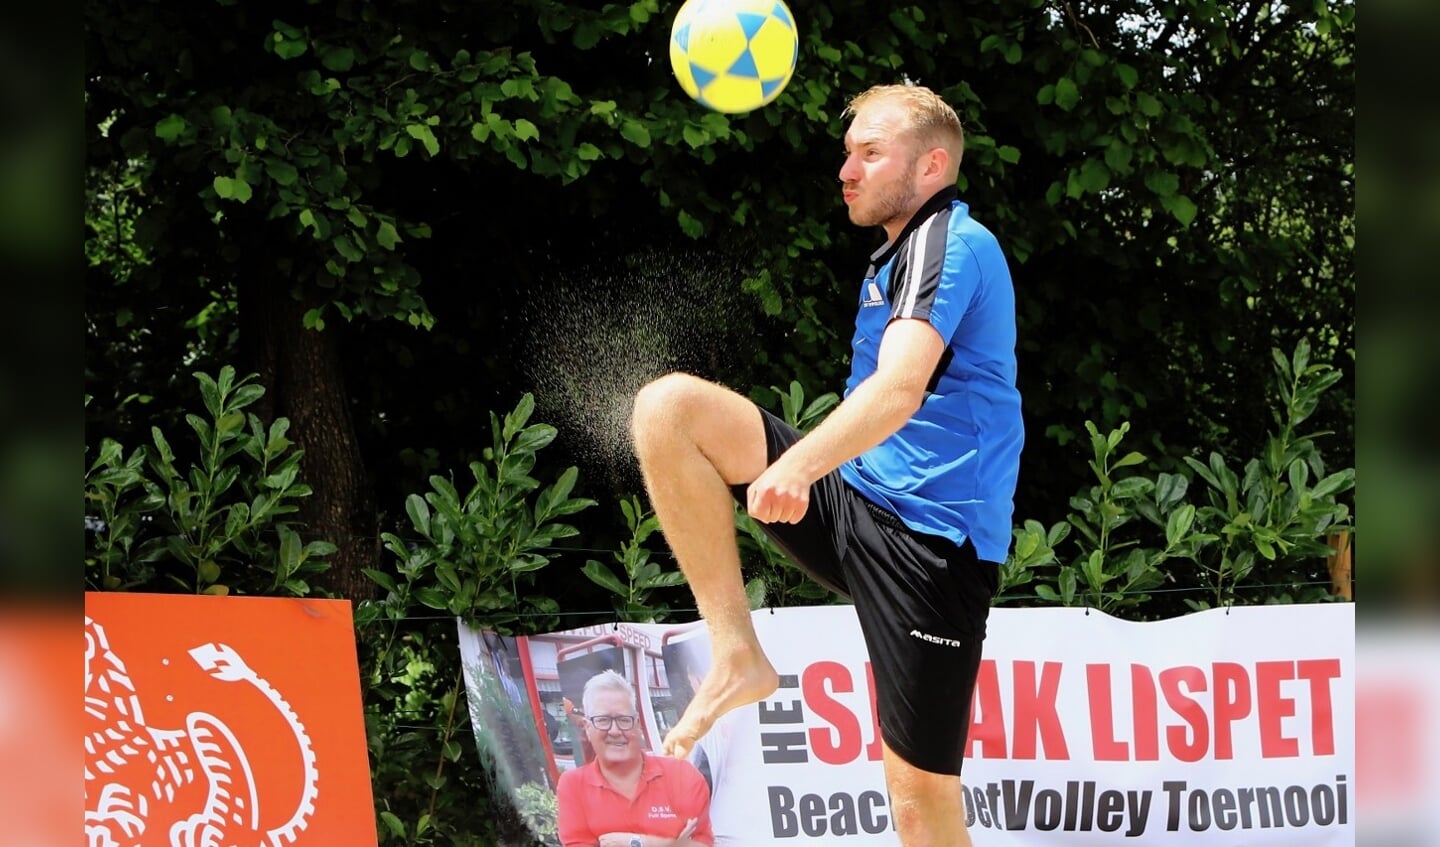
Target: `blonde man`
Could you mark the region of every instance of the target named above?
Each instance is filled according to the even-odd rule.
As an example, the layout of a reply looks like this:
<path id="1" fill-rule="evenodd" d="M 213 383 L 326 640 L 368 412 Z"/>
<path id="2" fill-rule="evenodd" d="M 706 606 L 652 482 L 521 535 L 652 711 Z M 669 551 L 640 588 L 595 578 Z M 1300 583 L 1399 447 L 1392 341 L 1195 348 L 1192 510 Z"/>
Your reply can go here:
<path id="1" fill-rule="evenodd" d="M 730 514 L 733 496 L 814 579 L 853 600 L 875 671 L 885 770 L 900 838 L 905 847 L 968 847 L 960 777 L 969 711 L 989 607 L 1008 548 L 1023 429 L 1016 385 L 1014 295 L 1007 263 L 996 238 L 970 216 L 955 187 L 965 140 L 959 118 L 938 95 L 918 85 L 873 87 L 850 102 L 840 189 L 852 223 L 882 229 L 886 238 L 859 284 L 851 370 L 842 404 L 806 436 L 724 387 L 682 374 L 667 375 L 644 387 L 636 398 L 631 430 L 653 506 L 711 633 L 713 664 L 694 700 L 664 741 L 665 752 L 682 757 L 722 714 L 773 694 L 779 681 L 750 623 Z"/>

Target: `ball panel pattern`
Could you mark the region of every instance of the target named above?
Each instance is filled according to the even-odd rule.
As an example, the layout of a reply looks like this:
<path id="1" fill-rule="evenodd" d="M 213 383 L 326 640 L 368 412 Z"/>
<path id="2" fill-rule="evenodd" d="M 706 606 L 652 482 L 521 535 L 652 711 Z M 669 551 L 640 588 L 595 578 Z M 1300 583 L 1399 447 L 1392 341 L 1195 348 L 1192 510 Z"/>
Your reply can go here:
<path id="1" fill-rule="evenodd" d="M 766 17 L 751 37 L 749 54 L 754 57 L 757 77 L 762 80 L 788 79 L 796 64 L 795 33 L 793 26 L 776 17 Z"/>
<path id="2" fill-rule="evenodd" d="M 670 60 L 678 82 L 687 94 L 708 108 L 727 113 L 750 111 L 768 103 L 780 93 L 792 77 L 798 57 L 798 37 L 793 17 L 782 0 L 688 0 L 676 15 L 671 29 Z"/>
<path id="3" fill-rule="evenodd" d="M 670 58 L 672 69 L 683 91 L 693 99 L 699 94 L 699 87 L 693 73 L 692 68 L 679 41 L 672 37 L 670 44 Z"/>

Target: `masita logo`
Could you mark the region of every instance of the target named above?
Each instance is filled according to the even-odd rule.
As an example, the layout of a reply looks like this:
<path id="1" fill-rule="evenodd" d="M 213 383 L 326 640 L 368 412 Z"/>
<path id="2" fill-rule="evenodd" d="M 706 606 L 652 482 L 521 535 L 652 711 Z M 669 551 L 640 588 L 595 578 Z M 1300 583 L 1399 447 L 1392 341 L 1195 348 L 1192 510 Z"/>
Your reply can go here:
<path id="1" fill-rule="evenodd" d="M 927 642 L 944 646 L 955 647 L 960 647 L 965 645 L 962 641 L 933 635 L 916 630 L 911 630 L 910 636 Z"/>

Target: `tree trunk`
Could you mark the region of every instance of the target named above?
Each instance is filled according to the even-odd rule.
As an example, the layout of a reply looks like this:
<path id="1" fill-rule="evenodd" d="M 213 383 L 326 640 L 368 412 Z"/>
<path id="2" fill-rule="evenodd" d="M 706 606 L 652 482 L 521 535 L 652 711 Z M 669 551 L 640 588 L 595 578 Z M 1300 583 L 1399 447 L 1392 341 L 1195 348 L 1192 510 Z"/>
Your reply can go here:
<path id="1" fill-rule="evenodd" d="M 272 279 L 262 272 L 240 283 L 239 303 L 242 355 L 250 370 L 256 372 L 267 393 L 253 408 L 267 425 L 279 416 L 290 419 L 289 436 L 303 452 L 300 477 L 312 487 L 314 493 L 299 501 L 299 517 L 307 540 L 318 538 L 334 543 L 338 550 L 328 559 L 332 567 L 313 581 L 340 596 L 356 602 L 376 596 L 376 586 L 361 570 L 378 566 L 381 550 L 374 497 L 353 425 L 340 355 L 341 327 L 332 326 L 322 331 L 304 329 L 303 318 L 307 310 L 322 301 L 296 300 L 287 281 Z"/>

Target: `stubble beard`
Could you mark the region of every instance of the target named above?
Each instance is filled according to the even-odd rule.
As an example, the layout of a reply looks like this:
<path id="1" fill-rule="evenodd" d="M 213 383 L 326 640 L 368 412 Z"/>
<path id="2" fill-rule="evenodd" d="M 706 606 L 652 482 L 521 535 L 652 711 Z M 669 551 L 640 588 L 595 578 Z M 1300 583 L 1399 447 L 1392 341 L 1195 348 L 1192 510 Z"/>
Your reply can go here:
<path id="1" fill-rule="evenodd" d="M 908 220 L 915 210 L 916 192 L 913 185 L 917 162 L 912 162 L 898 178 L 880 187 L 868 208 L 860 209 L 855 203 L 850 206 L 849 215 L 852 222 L 861 227 L 882 226 L 894 222 Z"/>

